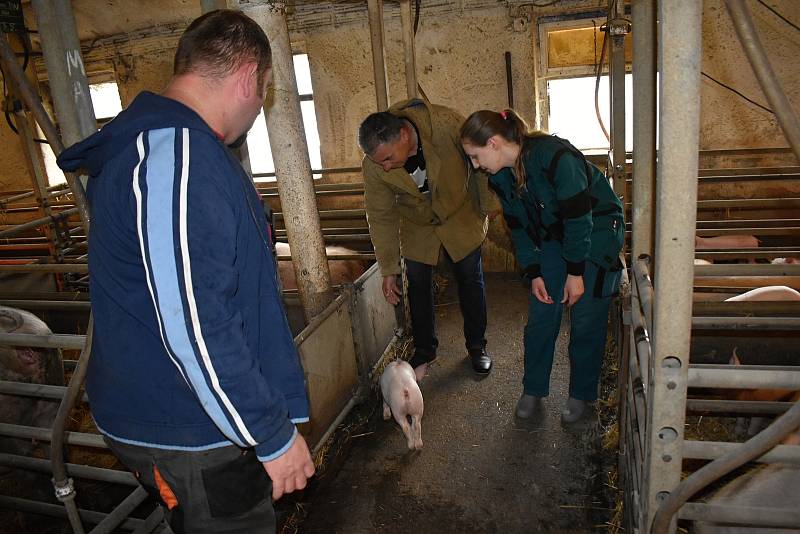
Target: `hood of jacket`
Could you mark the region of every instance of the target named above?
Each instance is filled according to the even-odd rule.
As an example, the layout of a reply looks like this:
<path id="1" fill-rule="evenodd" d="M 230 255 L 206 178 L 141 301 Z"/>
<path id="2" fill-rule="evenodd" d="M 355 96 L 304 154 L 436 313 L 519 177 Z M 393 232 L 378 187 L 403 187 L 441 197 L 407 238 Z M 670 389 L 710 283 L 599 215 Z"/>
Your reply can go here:
<path id="1" fill-rule="evenodd" d="M 117 155 L 143 131 L 167 128 L 184 127 L 195 130 L 204 131 L 214 138 L 218 138 L 214 132 L 196 112 L 178 101 L 146 91 L 139 94 L 128 107 L 98 132 L 64 150 L 56 159 L 60 168 L 70 173 L 82 168 L 91 176 L 97 176 L 102 170 L 104 165 Z"/>

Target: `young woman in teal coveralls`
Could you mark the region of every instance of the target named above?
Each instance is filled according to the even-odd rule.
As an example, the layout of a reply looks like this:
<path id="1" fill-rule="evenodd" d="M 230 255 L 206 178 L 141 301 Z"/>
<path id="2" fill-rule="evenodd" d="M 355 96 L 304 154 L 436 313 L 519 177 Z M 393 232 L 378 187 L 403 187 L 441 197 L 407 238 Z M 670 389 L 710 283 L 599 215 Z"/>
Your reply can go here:
<path id="1" fill-rule="evenodd" d="M 539 131 L 529 131 L 524 121 L 512 110 L 497 112 L 485 110 L 473 113 L 463 125 L 460 134 L 462 145 L 473 166 L 490 172 L 489 184 L 500 200 L 507 225 L 511 233 L 517 259 L 531 285 L 527 325 L 524 331 L 524 364 L 523 393 L 516 407 L 516 416 L 528 419 L 540 410 L 542 398 L 549 394 L 549 379 L 564 305 L 571 308 L 569 398 L 562 414 L 562 422 L 573 423 L 582 418 L 589 403 L 597 399 L 599 377 L 607 333 L 607 321 L 611 297 L 618 291 L 621 269 L 618 257 L 624 238 L 624 226 L 622 205 L 603 173 L 589 162 L 567 141 Z"/>

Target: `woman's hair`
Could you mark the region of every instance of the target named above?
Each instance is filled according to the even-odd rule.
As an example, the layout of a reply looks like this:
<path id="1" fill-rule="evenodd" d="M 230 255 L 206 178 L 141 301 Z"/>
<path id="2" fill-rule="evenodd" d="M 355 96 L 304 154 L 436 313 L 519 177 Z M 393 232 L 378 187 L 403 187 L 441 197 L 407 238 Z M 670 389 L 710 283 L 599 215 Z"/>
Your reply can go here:
<path id="1" fill-rule="evenodd" d="M 486 110 L 476 111 L 470 115 L 460 129 L 460 139 L 462 143 L 467 143 L 477 147 L 484 147 L 492 136 L 498 135 L 506 141 L 520 146 L 520 152 L 513 169 L 515 174 L 518 188 L 524 184 L 526 178 L 523 163 L 525 145 L 524 141 L 529 138 L 549 135 L 545 132 L 530 129 L 525 121 L 513 109 L 507 109 L 501 112 Z"/>

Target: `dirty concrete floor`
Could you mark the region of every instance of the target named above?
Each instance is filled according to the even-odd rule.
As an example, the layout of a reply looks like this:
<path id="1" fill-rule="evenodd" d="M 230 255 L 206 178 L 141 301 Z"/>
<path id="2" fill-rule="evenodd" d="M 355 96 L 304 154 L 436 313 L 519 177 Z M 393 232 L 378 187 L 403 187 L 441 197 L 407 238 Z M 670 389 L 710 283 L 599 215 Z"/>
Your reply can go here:
<path id="1" fill-rule="evenodd" d="M 381 410 L 376 408 L 369 424 L 349 442 L 341 465 L 322 479 L 306 496 L 307 515 L 298 532 L 305 534 L 345 534 L 390 533 L 438 534 L 454 532 L 485 533 L 580 533 L 605 531 L 604 523 L 610 519 L 613 497 L 607 486 L 607 471 L 613 467 L 613 453 L 601 451 L 600 432 L 595 418 L 582 429 L 562 429 L 559 413 L 566 399 L 569 369 L 566 334 L 560 336 L 551 382 L 551 390 L 542 419 L 533 423 L 516 421 L 512 413 L 521 390 L 522 360 L 522 329 L 526 319 L 527 299 L 525 289 L 512 274 L 487 275 L 488 348 L 495 361 L 491 375 L 481 380 L 471 370 L 463 347 L 462 321 L 454 291 L 448 289 L 437 309 L 437 331 L 440 343 L 438 360 L 421 383 L 425 406 L 422 428 L 424 449 L 408 453 L 402 433 L 394 421 L 381 421 Z"/>

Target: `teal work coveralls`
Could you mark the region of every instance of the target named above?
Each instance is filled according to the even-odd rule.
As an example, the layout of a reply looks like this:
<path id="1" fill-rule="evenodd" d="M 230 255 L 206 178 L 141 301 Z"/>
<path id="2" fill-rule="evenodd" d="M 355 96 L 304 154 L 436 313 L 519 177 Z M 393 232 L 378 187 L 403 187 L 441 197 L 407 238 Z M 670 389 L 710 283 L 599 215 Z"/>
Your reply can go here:
<path id="1" fill-rule="evenodd" d="M 521 155 L 526 177 L 523 187 L 517 187 L 515 174 L 507 167 L 489 178 L 489 184 L 500 200 L 506 223 L 510 230 L 517 260 L 529 282 L 541 275 L 554 304 L 543 304 L 531 294 L 529 298 L 528 320 L 524 333 L 525 366 L 523 384 L 525 394 L 543 397 L 548 395 L 550 374 L 563 311 L 563 288 L 568 274 L 583 276 L 585 293 L 572 308 L 569 353 L 571 370 L 569 392 L 570 397 L 586 401 L 596 401 L 599 377 L 607 332 L 607 321 L 611 297 L 618 291 L 621 269 L 618 256 L 624 240 L 624 223 L 622 205 L 605 176 L 598 168 L 587 162 L 581 153 L 566 141 L 555 136 L 543 135 L 524 138 Z"/>

